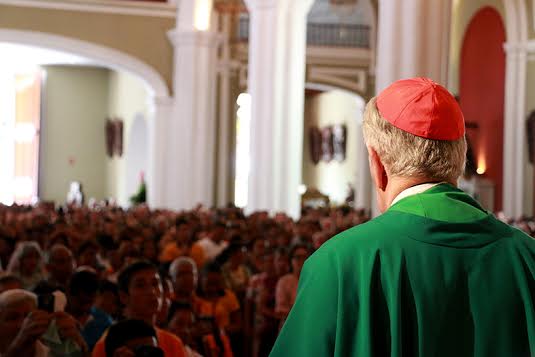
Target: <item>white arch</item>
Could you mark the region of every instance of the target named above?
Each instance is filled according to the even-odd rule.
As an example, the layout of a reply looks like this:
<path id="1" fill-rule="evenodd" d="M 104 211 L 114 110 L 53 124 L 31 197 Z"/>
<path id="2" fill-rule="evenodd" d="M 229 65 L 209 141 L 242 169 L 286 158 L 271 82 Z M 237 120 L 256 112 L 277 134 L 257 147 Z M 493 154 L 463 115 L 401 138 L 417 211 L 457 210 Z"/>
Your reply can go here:
<path id="1" fill-rule="evenodd" d="M 115 49 L 85 41 L 48 33 L 33 31 L 5 29 L 0 29 L 0 42 L 5 42 L 28 45 L 56 50 L 86 57 L 93 60 L 100 65 L 127 72 L 142 80 L 148 87 L 152 95 L 156 97 L 169 97 L 170 94 L 169 89 L 162 77 L 155 69 L 138 59 Z"/>
<path id="2" fill-rule="evenodd" d="M 503 4 L 505 11 L 506 19 L 506 26 L 507 42 L 514 44 L 519 44 L 527 41 L 527 33 L 528 28 L 527 21 L 527 12 L 526 5 L 524 0 L 503 0 Z"/>
<path id="3" fill-rule="evenodd" d="M 340 87 L 330 84 L 319 83 L 313 82 L 305 82 L 305 89 L 317 90 L 322 91 L 331 91 L 335 90 L 343 92 L 355 97 L 360 106 L 364 107 L 366 103 L 365 99 L 361 93 L 348 89 L 344 87 Z"/>

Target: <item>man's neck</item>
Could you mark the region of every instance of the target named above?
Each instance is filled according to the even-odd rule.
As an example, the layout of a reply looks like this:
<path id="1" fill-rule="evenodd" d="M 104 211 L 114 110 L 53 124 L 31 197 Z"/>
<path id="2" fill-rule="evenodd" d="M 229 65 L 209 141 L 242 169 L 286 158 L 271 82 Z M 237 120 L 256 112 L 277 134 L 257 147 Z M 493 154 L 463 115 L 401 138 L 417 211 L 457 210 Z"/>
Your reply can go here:
<path id="1" fill-rule="evenodd" d="M 175 296 L 175 301 L 180 302 L 189 302 L 193 300 L 194 294 L 192 293 L 185 293 L 187 294 L 181 293 L 176 293 Z"/>
<path id="2" fill-rule="evenodd" d="M 445 181 L 441 181 L 434 179 L 420 177 L 414 178 L 394 177 L 390 179 L 388 185 L 385 192 L 385 202 L 387 208 L 391 206 L 393 202 L 399 194 L 408 189 L 415 186 L 424 184 L 445 182 L 450 184 L 456 186 L 456 182 Z"/>
<path id="3" fill-rule="evenodd" d="M 154 315 L 149 315 L 145 316 L 137 314 L 131 310 L 127 308 L 126 307 L 125 313 L 125 317 L 129 319 L 134 319 L 141 320 L 145 322 L 151 326 L 155 326 L 156 320 L 156 316 Z"/>

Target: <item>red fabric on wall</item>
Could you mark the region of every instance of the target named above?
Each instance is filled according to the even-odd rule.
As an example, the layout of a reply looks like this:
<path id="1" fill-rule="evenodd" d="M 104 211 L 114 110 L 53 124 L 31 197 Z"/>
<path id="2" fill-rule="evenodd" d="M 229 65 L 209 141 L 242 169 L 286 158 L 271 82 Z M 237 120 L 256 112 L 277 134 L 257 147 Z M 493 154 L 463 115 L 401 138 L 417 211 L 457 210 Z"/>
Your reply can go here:
<path id="1" fill-rule="evenodd" d="M 467 130 L 467 134 L 472 142 L 477 166 L 482 160 L 486 163 L 486 170 L 483 176 L 492 180 L 496 184 L 494 210 L 502 210 L 503 160 L 504 107 L 505 79 L 505 53 L 503 47 L 506 37 L 505 28 L 500 14 L 493 7 L 484 7 L 474 15 L 465 33 L 462 47 L 460 67 L 460 104 L 467 122 L 478 123 L 478 129 Z"/>

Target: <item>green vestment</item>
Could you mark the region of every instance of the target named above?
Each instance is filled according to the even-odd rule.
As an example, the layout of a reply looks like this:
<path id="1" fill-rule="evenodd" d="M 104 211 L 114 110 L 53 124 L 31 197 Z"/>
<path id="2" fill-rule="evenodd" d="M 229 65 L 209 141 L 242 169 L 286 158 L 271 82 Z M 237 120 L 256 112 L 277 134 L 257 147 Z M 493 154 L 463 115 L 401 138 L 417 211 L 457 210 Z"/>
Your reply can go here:
<path id="1" fill-rule="evenodd" d="M 306 261 L 302 271 L 296 301 L 271 353 L 270 357 L 329 356 L 347 357 L 352 356 L 462 357 L 467 356 L 535 357 L 535 240 L 520 231 L 501 222 L 485 211 L 468 195 L 450 185 L 441 184 L 422 193 L 404 198 L 376 219 L 348 230 L 331 239 Z"/>

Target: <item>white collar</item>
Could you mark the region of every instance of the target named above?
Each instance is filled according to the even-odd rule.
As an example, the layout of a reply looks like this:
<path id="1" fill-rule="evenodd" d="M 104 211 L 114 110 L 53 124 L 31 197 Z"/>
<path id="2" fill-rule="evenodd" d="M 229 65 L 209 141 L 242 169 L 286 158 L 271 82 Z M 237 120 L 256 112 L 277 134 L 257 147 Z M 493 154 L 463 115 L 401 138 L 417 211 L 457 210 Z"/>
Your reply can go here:
<path id="1" fill-rule="evenodd" d="M 404 198 L 421 193 L 422 193 L 442 183 L 443 182 L 439 183 L 425 183 L 410 187 L 406 189 L 397 195 L 395 199 L 392 202 L 390 206 L 392 206 Z"/>

